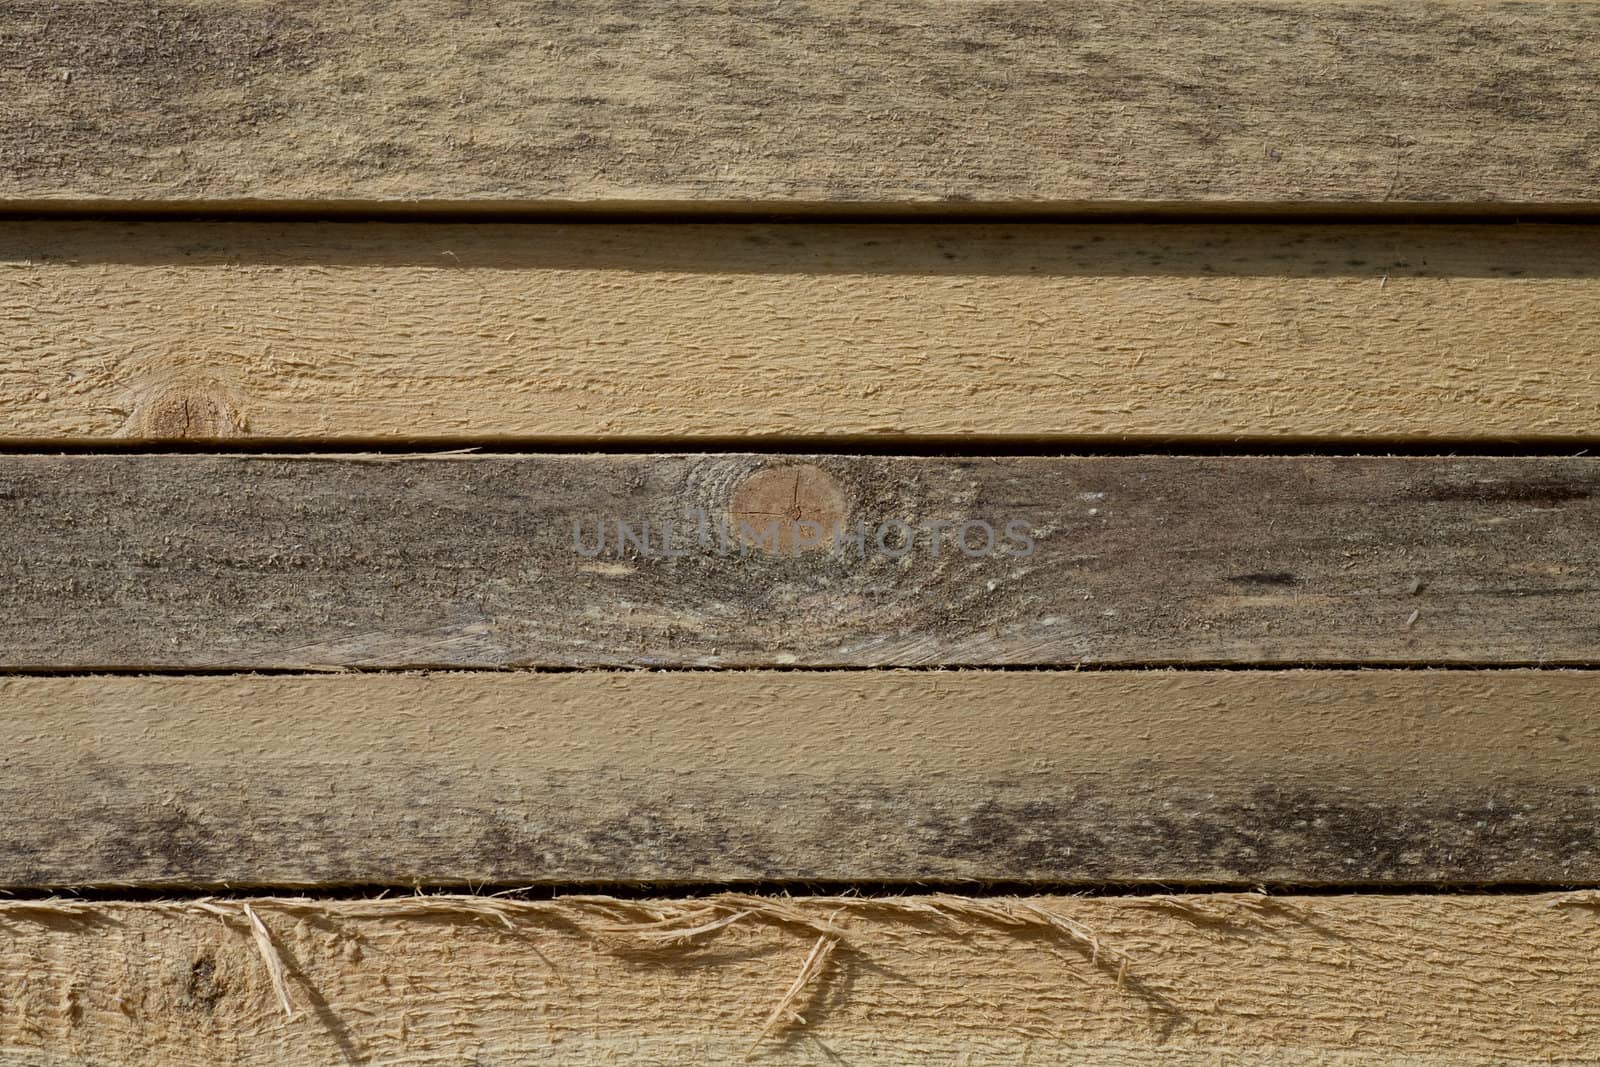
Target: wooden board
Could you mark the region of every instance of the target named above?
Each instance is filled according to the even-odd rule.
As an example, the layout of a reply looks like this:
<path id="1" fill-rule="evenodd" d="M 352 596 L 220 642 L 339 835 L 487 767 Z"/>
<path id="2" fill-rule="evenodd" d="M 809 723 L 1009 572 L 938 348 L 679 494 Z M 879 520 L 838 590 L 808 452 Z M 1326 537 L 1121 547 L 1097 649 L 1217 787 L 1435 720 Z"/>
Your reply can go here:
<path id="1" fill-rule="evenodd" d="M 1419 3 L 1414 0 L 1328 0 L 1242 4 L 1221 0 L 1154 5 L 1098 0 L 854 4 L 839 0 L 638 5 L 618 0 L 557 4 L 392 0 L 277 5 L 247 0 L 8 0 L 0 6 L 0 199 L 16 204 L 324 201 L 502 205 L 689 202 L 1031 204 L 1594 204 L 1600 167 L 1600 100 L 1592 73 L 1600 57 L 1600 10 L 1586 1 Z"/>
<path id="2" fill-rule="evenodd" d="M 12 678 L 0 682 L 0 884 L 12 886 L 266 886 L 935 881 L 1214 884 L 1568 883 L 1600 879 L 1600 808 L 1592 773 L 1600 758 L 1599 675 L 1590 672 L 1518 671 L 1065 672 L 820 672 Z"/>
<path id="3" fill-rule="evenodd" d="M 416 667 L 1386 664 L 1585 665 L 1597 662 L 1600 460 L 1256 457 L 966 458 L 715 455 L 336 456 L 92 455 L 0 457 L 0 590 L 0 665 L 10 669 Z"/>
<path id="4" fill-rule="evenodd" d="M 591 898 L 524 903 L 467 898 L 330 901 L 275 899 L 136 904 L 0 903 L 0 1042 L 9 1062 L 68 1067 L 102 1063 L 297 1067 L 338 1062 L 429 1064 L 492 1063 L 1079 1063 L 1108 1067 L 1155 1064 L 1507 1067 L 1591 1064 L 1600 1056 L 1600 970 L 1592 960 L 1600 913 L 1576 899 L 1552 896 L 1288 897 L 1198 895 L 1180 898 L 721 898 L 627 902 Z"/>
<path id="5" fill-rule="evenodd" d="M 0 441 L 19 445 L 123 439 L 630 440 L 967 438 L 1276 440 L 1514 438 L 1525 442 L 1591 437 L 1600 396 L 1600 232 L 1577 226 L 784 226 L 78 224 L 0 223 Z"/>

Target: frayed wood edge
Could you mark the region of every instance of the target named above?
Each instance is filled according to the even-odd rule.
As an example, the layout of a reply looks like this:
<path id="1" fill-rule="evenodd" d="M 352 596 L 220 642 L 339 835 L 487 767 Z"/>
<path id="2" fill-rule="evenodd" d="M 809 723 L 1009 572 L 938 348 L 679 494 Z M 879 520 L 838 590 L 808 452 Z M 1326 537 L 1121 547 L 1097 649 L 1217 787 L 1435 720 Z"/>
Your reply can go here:
<path id="1" fill-rule="evenodd" d="M 289 995 L 282 958 L 266 926 L 249 903 L 235 905 L 231 902 L 206 902 L 197 903 L 197 907 L 222 919 L 225 925 L 237 919 L 238 915 L 232 909 L 236 907 L 246 922 L 254 944 L 267 972 L 271 985 L 286 1019 L 294 1019 L 295 1012 Z"/>
<path id="2" fill-rule="evenodd" d="M 1124 951 L 1108 945 L 1087 925 L 1024 900 L 971 898 L 947 894 L 894 898 L 784 898 L 725 892 L 694 901 L 635 901 L 606 897 L 562 897 L 557 901 L 595 908 L 614 919 L 590 928 L 591 933 L 620 947 L 685 948 L 746 921 L 784 927 L 816 938 L 796 978 L 770 1011 L 745 1058 L 752 1057 L 763 1041 L 807 1020 L 792 1008 L 810 987 L 821 982 L 829 960 L 840 945 L 852 946 L 840 920 L 855 916 L 904 921 L 927 920 L 958 924 L 962 921 L 1012 929 L 1048 932 L 1076 946 L 1095 967 L 1112 972 L 1118 991 L 1125 989 L 1133 961 Z M 826 904 L 829 912 L 818 916 L 818 904 Z"/>
<path id="3" fill-rule="evenodd" d="M 1113 973 L 1118 990 L 1124 989 L 1134 961 L 1083 923 L 1019 898 L 990 899 L 941 894 L 913 897 L 765 897 L 740 893 L 724 893 L 691 900 L 627 900 L 606 896 L 565 896 L 543 901 L 516 900 L 502 896 L 423 895 L 336 902 L 340 918 L 379 920 L 418 918 L 487 922 L 514 931 L 516 919 L 534 920 L 562 914 L 599 943 L 618 950 L 644 948 L 652 950 L 686 949 L 742 924 L 761 923 L 816 938 L 797 975 L 769 1011 L 745 1058 L 750 1059 L 763 1042 L 793 1026 L 810 1025 L 795 1007 L 808 990 L 822 981 L 835 950 L 851 943 L 842 921 L 854 916 L 903 921 L 969 922 L 1022 931 L 1048 932 L 1077 947 L 1093 966 Z M 166 914 L 209 914 L 250 935 L 285 1018 L 296 1017 L 288 989 L 287 968 L 267 926 L 249 902 L 210 898 L 188 901 L 156 901 L 128 906 Z M 0 920 L 9 915 L 72 918 L 102 918 L 108 909 L 105 902 L 54 899 L 38 901 L 0 901 Z M 285 913 L 327 913 L 331 902 L 308 898 L 273 898 L 261 901 Z"/>
<path id="4" fill-rule="evenodd" d="M 265 964 L 275 993 L 286 1018 L 293 1019 L 295 1014 L 286 985 L 282 960 L 265 925 L 250 905 L 246 902 L 242 909 L 251 926 L 253 939 Z"/>
<path id="5" fill-rule="evenodd" d="M 251 453 L 238 455 L 230 458 L 246 461 L 259 460 L 308 462 L 387 464 L 437 460 L 450 460 L 480 455 L 480 445 L 456 449 L 405 453 L 378 453 L 370 452 L 348 453 Z"/>
<path id="6" fill-rule="evenodd" d="M 1111 962 L 1124 969 L 1133 962 L 1122 951 L 1106 945 L 1093 930 L 1080 922 L 1020 899 L 985 899 L 942 894 L 913 897 L 772 898 L 726 892 L 688 902 L 627 901 L 609 897 L 562 897 L 553 902 L 589 905 L 615 914 L 618 921 L 593 928 L 597 933 L 663 944 L 686 944 L 746 919 L 807 931 L 816 936 L 841 936 L 835 920 L 844 915 L 909 920 L 919 918 L 943 921 L 965 920 L 1003 927 L 1052 931 L 1086 951 L 1092 963 Z M 818 918 L 815 906 L 824 903 L 834 911 L 827 919 Z"/>
<path id="7" fill-rule="evenodd" d="M 840 939 L 824 935 L 819 937 L 803 964 L 799 973 L 791 985 L 769 1014 L 745 1056 L 747 1061 L 754 1056 L 761 1043 L 782 1026 L 797 1024 L 803 1027 L 807 1025 L 807 1020 L 792 1007 L 801 997 L 807 987 L 820 977 Z"/>

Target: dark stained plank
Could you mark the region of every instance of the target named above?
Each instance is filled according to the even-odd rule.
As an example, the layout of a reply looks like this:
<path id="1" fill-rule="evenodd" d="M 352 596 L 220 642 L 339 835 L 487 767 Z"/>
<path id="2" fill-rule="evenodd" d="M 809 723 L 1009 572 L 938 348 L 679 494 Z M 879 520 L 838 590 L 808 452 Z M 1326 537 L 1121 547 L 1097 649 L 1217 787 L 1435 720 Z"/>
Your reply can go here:
<path id="1" fill-rule="evenodd" d="M 1131 4 L 1116 0 L 710 2 L 382 0 L 4 0 L 0 15 L 0 202 L 146 205 L 205 202 L 503 206 L 763 202 L 786 204 L 1259 205 L 1595 204 L 1600 186 L 1600 9 L 1588 2 L 1329 0 Z"/>
<path id="2" fill-rule="evenodd" d="M 0 679 L 0 884 L 13 887 L 441 885 L 821 881 L 1235 884 L 1568 883 L 1600 880 L 1598 672 L 1510 671 L 1091 671 L 587 672 L 24 678 Z"/>
<path id="3" fill-rule="evenodd" d="M 0 459 L 0 665 L 14 669 L 609 666 L 865 666 L 1113 664 L 1588 664 L 1600 662 L 1599 460 L 1587 458 L 925 458 L 722 455 L 369 456 L 13 456 Z"/>

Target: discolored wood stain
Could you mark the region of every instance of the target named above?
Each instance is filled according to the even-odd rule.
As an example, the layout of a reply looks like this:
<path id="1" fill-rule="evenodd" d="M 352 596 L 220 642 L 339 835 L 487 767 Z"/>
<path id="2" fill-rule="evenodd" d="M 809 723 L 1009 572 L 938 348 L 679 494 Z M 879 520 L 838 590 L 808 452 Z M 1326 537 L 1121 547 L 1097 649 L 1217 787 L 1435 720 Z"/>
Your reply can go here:
<path id="1" fill-rule="evenodd" d="M 0 76 L 10 120 L 0 124 L 0 158 L 14 183 L 44 182 L 79 189 L 150 183 L 176 163 L 180 181 L 196 181 L 219 161 L 192 156 L 194 148 L 226 130 L 248 135 L 292 115 L 296 103 L 266 84 L 271 75 L 305 75 L 323 55 L 329 39 L 309 17 L 310 4 L 194 3 L 148 0 L 111 4 L 88 0 L 5 0 L 0 6 Z"/>
<path id="2" fill-rule="evenodd" d="M 1390 884 L 1585 881 L 1600 873 L 1600 794 L 1592 783 L 1600 726 L 1591 713 L 1600 677 L 1590 671 L 743 671 L 20 677 L 1 680 L 0 882 L 18 887 L 665 882 L 987 880 L 1077 882 Z"/>
<path id="3" fill-rule="evenodd" d="M 621 0 L 553 4 L 400 0 L 136 2 L 9 0 L 0 5 L 0 200 L 445 202 L 662 204 L 696 202 L 1027 204 L 1594 203 L 1596 182 L 1595 6 L 1577 0 L 1443 4 L 1405 0 L 1129 5 L 1116 0 L 856 5 L 840 0 L 792 4 L 687 2 L 652 8 Z"/>

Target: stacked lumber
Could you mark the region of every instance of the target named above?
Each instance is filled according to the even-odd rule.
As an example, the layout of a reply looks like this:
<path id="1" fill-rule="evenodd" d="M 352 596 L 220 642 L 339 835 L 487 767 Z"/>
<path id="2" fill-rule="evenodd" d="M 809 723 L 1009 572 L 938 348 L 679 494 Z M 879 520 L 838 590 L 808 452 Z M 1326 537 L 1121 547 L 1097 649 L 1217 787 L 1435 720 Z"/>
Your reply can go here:
<path id="1" fill-rule="evenodd" d="M 1487 1065 L 1600 1063 L 1600 790 L 1600 458 L 1600 81 L 1600 7 L 1577 0 L 1323 0 L 1130 6 L 1108 0 L 759 3 L 0 0 L 0 1067 L 332 1063 L 953 1063 Z"/>

